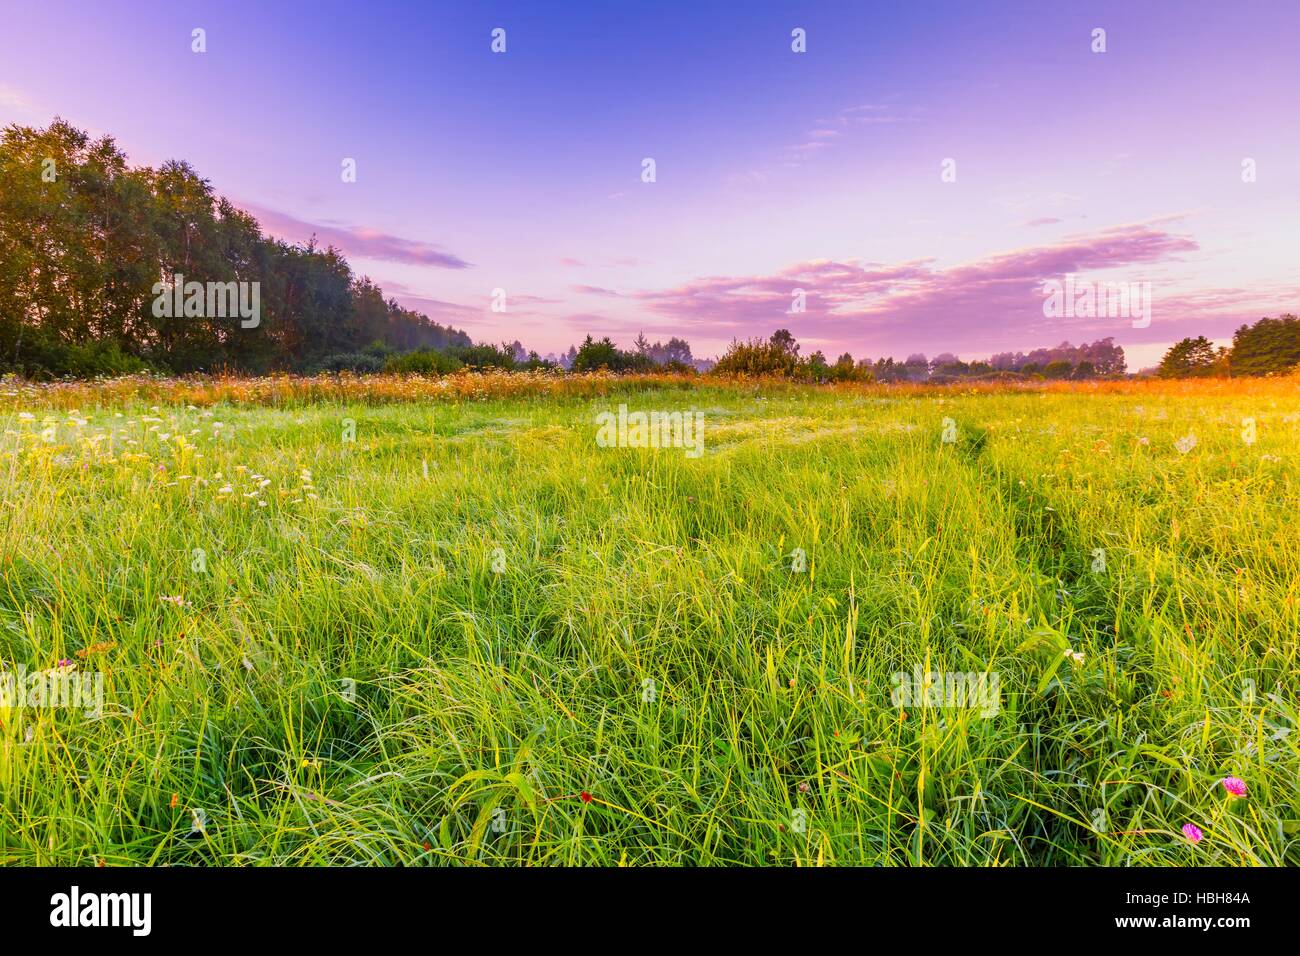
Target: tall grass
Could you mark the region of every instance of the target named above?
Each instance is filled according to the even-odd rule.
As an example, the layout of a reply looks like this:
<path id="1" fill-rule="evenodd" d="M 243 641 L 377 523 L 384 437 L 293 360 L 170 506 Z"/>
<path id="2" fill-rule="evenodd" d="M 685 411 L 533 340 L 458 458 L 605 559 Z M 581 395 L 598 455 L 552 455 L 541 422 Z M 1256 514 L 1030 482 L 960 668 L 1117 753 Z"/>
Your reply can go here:
<path id="1" fill-rule="evenodd" d="M 0 860 L 25 864 L 557 864 L 1272 865 L 1300 863 L 1300 737 L 1296 702 L 1300 415 L 1296 380 L 1023 390 L 815 388 L 669 378 L 492 376 L 413 379 L 141 380 L 7 389 L 0 442 L 0 656 L 8 668 L 102 671 L 107 703 L 98 718 L 74 709 L 0 707 Z M 594 413 L 622 402 L 633 408 L 705 411 L 705 453 L 595 446 Z M 998 711 L 893 704 L 893 675 L 914 670 L 999 675 Z M 1248 797 L 1232 799 L 1219 784 L 1229 774 L 1247 781 Z M 1244 417 L 1256 419 L 1257 442 L 1242 441 Z M 1180 831 L 1190 821 L 1206 834 L 1194 845 Z M 942 442 L 942 419 L 956 423 L 956 442 Z"/>

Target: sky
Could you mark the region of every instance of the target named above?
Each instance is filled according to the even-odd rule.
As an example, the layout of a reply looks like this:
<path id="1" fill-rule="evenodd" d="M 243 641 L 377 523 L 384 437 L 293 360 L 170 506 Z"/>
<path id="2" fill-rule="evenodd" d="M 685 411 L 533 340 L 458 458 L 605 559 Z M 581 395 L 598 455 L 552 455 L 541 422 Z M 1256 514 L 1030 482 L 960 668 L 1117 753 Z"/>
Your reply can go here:
<path id="1" fill-rule="evenodd" d="M 1300 308 L 1300 4 L 1293 2 L 946 3 L 604 2 L 225 2 L 0 0 L 0 123 L 45 126 L 57 115 L 96 135 L 111 134 L 136 166 L 182 158 L 276 237 L 334 245 L 397 300 L 485 341 L 519 340 L 542 354 L 562 351 L 589 333 L 616 340 L 687 338 L 697 358 L 719 354 L 729 342 L 789 328 L 807 352 L 861 356 L 955 353 L 966 359 L 1110 336 L 1126 348 L 1131 369 L 1152 365 L 1172 341 L 1201 334 L 1226 342 L 1238 325 Z M 1150 288 L 1146 315 L 1047 315 L 1045 282 Z M 495 29 L 505 30 L 505 52 L 492 51 Z M 355 182 L 343 181 L 345 159 L 355 160 Z M 205 52 L 194 52 L 193 30 L 204 30 Z"/>

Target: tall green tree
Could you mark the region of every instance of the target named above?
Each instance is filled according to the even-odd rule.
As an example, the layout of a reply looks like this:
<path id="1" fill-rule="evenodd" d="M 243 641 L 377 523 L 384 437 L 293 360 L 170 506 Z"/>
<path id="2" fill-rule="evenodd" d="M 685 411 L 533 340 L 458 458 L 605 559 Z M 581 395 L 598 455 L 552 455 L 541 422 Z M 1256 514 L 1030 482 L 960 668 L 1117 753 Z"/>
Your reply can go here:
<path id="1" fill-rule="evenodd" d="M 1193 338 L 1185 338 L 1176 343 L 1166 352 L 1157 369 L 1157 374 L 1164 378 L 1181 378 L 1211 375 L 1215 365 L 1217 354 L 1214 344 L 1204 336 Z"/>

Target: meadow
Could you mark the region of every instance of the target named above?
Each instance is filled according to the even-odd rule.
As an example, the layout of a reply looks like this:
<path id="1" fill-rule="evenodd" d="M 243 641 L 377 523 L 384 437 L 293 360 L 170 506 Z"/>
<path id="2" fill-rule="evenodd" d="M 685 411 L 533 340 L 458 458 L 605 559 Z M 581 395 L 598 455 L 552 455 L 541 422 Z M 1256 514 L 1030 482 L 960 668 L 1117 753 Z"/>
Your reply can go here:
<path id="1" fill-rule="evenodd" d="M 0 706 L 0 863 L 35 865 L 586 865 L 1267 866 L 1300 864 L 1300 745 L 1296 693 L 1300 584 L 1300 379 L 1083 384 L 1020 389 L 815 386 L 643 377 L 501 375 L 419 379 L 128 380 L 58 385 L 0 384 L 0 658 L 6 671 L 101 674 L 103 707 Z M 597 446 L 595 416 L 622 403 L 633 409 L 703 412 L 704 452 Z M 996 675 L 995 707 L 898 697 L 899 674 Z"/>

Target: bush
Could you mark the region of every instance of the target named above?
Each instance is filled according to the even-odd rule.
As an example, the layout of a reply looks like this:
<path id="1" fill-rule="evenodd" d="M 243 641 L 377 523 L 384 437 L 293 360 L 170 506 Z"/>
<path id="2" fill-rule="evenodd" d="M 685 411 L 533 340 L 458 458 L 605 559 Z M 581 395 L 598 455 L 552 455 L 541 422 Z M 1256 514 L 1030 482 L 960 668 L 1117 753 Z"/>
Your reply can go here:
<path id="1" fill-rule="evenodd" d="M 124 352 L 116 343 L 103 341 L 84 344 L 52 343 L 41 341 L 24 342 L 17 363 L 5 363 L 4 368 L 34 379 L 44 379 L 62 377 L 90 378 L 100 376 L 110 377 L 154 371 L 150 364 L 136 356 Z"/>
<path id="2" fill-rule="evenodd" d="M 432 349 L 414 351 L 391 358 L 384 364 L 384 371 L 405 374 L 413 374 L 439 376 L 452 373 L 463 367 L 463 363 L 456 358 Z"/>
<path id="3" fill-rule="evenodd" d="M 511 349 L 507 346 L 500 347 L 485 343 L 476 345 L 455 347 L 448 350 L 448 355 L 464 365 L 474 369 L 489 368 L 499 368 L 509 370 L 515 369 L 515 361 Z"/>
<path id="4" fill-rule="evenodd" d="M 712 372 L 718 375 L 763 376 L 792 377 L 799 363 L 796 354 L 778 343 L 755 338 L 746 342 L 733 341 L 726 352 L 715 365 Z"/>
<path id="5" fill-rule="evenodd" d="M 655 363 L 646 356 L 624 351 L 617 348 L 610 338 L 606 337 L 596 341 L 589 334 L 578 350 L 572 364 L 572 371 L 579 372 L 596 371 L 603 368 L 613 372 L 648 371 L 655 369 Z"/>
<path id="6" fill-rule="evenodd" d="M 370 373 L 379 372 L 385 369 L 386 365 L 384 358 L 367 351 L 348 353 L 337 353 L 325 357 L 311 367 L 310 372 L 338 372 L 349 371 L 357 373 Z"/>

